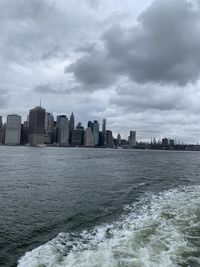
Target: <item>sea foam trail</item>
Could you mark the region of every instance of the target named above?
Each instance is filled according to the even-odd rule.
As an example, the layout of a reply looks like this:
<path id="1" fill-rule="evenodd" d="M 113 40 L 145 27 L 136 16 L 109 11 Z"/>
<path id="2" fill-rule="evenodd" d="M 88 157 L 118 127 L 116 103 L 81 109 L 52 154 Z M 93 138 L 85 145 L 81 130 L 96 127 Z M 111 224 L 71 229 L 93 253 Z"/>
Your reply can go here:
<path id="1" fill-rule="evenodd" d="M 186 187 L 161 193 L 158 195 L 145 196 L 138 203 L 125 207 L 125 214 L 117 221 L 113 223 L 96 227 L 92 230 L 73 234 L 61 233 L 54 239 L 44 245 L 26 253 L 18 262 L 18 267 L 55 267 L 62 267 L 66 266 L 81 267 L 111 267 L 134 266 L 138 267 L 173 266 L 200 266 L 200 186 L 195 187 Z"/>

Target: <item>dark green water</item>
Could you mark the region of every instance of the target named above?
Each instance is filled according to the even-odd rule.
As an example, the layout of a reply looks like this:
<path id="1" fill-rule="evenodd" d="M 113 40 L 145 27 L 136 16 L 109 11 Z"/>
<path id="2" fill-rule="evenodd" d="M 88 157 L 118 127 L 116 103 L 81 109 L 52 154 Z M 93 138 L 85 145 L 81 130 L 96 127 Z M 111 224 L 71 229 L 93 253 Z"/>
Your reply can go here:
<path id="1" fill-rule="evenodd" d="M 104 267 L 111 266 L 149 266 L 200 266 L 200 153 L 194 152 L 149 151 L 129 150 L 93 149 L 10 147 L 0 147 L 0 266 L 21 266 L 31 267 L 58 266 Z"/>

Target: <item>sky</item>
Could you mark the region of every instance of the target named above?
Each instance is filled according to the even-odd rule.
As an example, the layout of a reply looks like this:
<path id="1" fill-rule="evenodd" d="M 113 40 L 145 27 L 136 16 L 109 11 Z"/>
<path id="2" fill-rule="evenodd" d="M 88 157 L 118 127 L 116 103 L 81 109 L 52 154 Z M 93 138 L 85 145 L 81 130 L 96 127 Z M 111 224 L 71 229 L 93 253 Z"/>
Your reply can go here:
<path id="1" fill-rule="evenodd" d="M 6 115 L 14 113 L 20 114 L 25 121 L 30 109 L 39 105 L 41 99 L 43 108 L 55 115 L 65 114 L 69 117 L 70 113 L 74 111 L 76 124 L 80 121 L 86 126 L 88 120 L 97 120 L 101 123 L 103 118 L 107 118 L 107 128 L 111 129 L 115 137 L 119 132 L 125 139 L 131 130 L 137 130 L 137 140 L 147 140 L 166 137 L 175 139 L 187 143 L 196 143 L 200 141 L 200 4 L 198 0 L 63 0 L 0 0 L 0 114 L 6 120 Z"/>

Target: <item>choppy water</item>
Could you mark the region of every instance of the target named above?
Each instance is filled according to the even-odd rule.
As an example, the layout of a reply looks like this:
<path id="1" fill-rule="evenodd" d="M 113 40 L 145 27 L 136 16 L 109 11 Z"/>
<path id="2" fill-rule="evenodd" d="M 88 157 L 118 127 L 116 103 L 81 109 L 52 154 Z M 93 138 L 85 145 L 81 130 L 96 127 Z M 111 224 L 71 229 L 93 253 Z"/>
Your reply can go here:
<path id="1" fill-rule="evenodd" d="M 17 262 L 19 267 L 70 266 L 92 267 L 109 266 L 145 266 L 200 266 L 200 153 L 193 152 L 147 151 L 98 149 L 83 149 L 0 147 L 0 266 L 16 266 Z"/>

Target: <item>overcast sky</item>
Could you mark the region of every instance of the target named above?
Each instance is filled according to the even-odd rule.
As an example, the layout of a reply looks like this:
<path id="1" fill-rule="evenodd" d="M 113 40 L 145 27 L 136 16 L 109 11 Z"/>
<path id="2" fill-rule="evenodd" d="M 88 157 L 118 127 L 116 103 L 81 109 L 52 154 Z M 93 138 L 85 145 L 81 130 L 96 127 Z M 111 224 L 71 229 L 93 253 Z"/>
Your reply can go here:
<path id="1" fill-rule="evenodd" d="M 87 121 L 97 119 L 101 122 L 102 118 L 107 118 L 107 127 L 116 134 L 120 132 L 123 137 L 127 137 L 129 130 L 137 130 L 137 140 L 148 140 L 152 137 L 161 138 L 165 136 L 185 142 L 195 143 L 200 141 L 200 18 L 199 1 L 175 0 L 46 0 L 0 0 L 0 7 L 0 112 L 4 117 L 10 113 L 18 113 L 25 119 L 30 108 L 37 106 L 42 98 L 42 106 L 54 115 L 74 112 L 76 123 L 80 121 L 85 125 Z"/>

